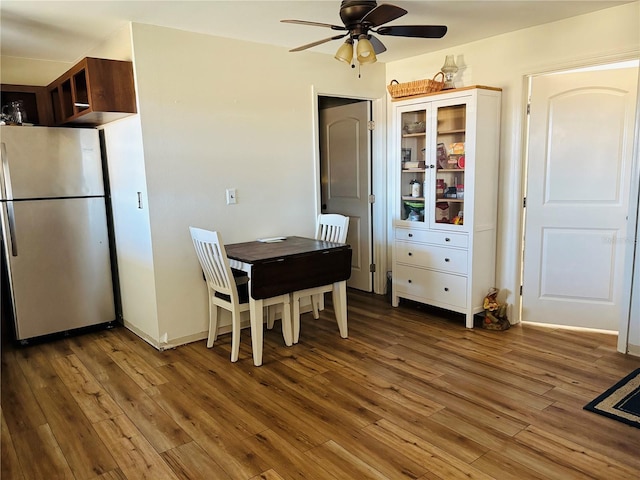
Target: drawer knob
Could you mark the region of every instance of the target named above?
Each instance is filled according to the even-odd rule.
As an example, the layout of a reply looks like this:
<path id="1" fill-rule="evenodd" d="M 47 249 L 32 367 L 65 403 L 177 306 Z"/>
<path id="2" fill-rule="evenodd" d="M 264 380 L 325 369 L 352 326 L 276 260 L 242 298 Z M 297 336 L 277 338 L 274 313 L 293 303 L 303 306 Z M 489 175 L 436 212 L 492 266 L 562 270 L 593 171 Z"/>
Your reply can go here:
<path id="1" fill-rule="evenodd" d="M 411 233 L 409 233 L 408 236 L 408 237 L 412 238 L 410 237 L 413 237 L 413 234 Z"/>
<path id="2" fill-rule="evenodd" d="M 412 280 L 410 279 L 409 278 L 408 283 L 412 283 Z"/>
<path id="3" fill-rule="evenodd" d="M 412 252 L 408 252 L 408 256 L 412 256 Z"/>
<path id="4" fill-rule="evenodd" d="M 448 258 L 443 259 L 446 261 L 444 262 L 448 262 L 446 263 L 450 262 L 450 259 Z"/>
<path id="5" fill-rule="evenodd" d="M 450 242 L 450 238 L 448 237 L 446 237 L 445 240 L 445 242 Z"/>
<path id="6" fill-rule="evenodd" d="M 445 292 L 448 292 L 449 290 L 448 286 L 447 288 L 446 286 L 444 289 Z"/>

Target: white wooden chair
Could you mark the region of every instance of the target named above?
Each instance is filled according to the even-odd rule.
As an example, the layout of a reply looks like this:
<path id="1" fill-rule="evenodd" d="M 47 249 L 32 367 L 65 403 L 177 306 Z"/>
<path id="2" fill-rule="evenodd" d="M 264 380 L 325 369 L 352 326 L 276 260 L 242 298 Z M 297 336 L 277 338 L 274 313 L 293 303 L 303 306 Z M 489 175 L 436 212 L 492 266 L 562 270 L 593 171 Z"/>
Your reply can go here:
<path id="1" fill-rule="evenodd" d="M 333 284 L 330 284 L 294 292 L 291 299 L 292 305 L 293 339 L 293 343 L 297 343 L 299 339 L 300 323 L 300 300 L 308 296 L 311 300 L 314 319 L 319 319 L 319 312 L 322 308 L 324 304 L 324 294 L 333 290 Z M 338 243 L 346 243 L 349 223 L 349 217 L 337 214 L 320 214 L 317 220 L 316 235 L 316 239 Z"/>
<path id="2" fill-rule="evenodd" d="M 237 362 L 239 355 L 239 351 L 241 324 L 241 313 L 249 310 L 249 295 L 247 287 L 248 279 L 246 275 L 237 278 L 233 275 L 220 234 L 216 232 L 193 227 L 189 227 L 196 253 L 204 274 L 208 290 L 209 304 L 209 329 L 207 347 L 211 348 L 217 338 L 218 316 L 218 308 L 223 308 L 229 311 L 232 317 L 232 335 L 231 362 Z M 286 338 L 291 338 L 290 295 L 286 294 L 263 300 L 265 307 L 281 303 L 283 304 L 283 315 L 282 326 L 285 343 L 291 343 Z"/>

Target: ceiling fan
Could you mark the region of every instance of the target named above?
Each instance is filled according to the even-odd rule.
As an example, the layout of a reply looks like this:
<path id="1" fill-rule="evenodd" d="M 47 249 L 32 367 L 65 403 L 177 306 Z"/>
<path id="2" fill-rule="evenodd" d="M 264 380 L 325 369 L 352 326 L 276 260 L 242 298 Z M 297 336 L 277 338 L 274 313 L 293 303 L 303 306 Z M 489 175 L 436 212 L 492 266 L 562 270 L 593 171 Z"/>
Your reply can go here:
<path id="1" fill-rule="evenodd" d="M 357 41 L 356 54 L 356 59 L 361 64 L 375 63 L 377 59 L 376 55 L 386 51 L 384 44 L 371 34 L 407 37 L 430 38 L 442 38 L 447 32 L 447 26 L 431 25 L 414 25 L 380 26 L 401 17 L 408 13 L 405 9 L 389 4 L 383 4 L 377 5 L 377 1 L 355 0 L 342 0 L 340 8 L 340 17 L 344 25 L 342 26 L 324 23 L 300 20 L 281 20 L 281 22 L 286 23 L 325 27 L 338 31 L 343 31 L 347 33 L 340 34 L 294 48 L 290 52 L 302 51 L 325 43 L 330 41 L 348 37 L 345 42 L 335 54 L 335 58 L 355 66 L 353 62 L 354 45 Z"/>

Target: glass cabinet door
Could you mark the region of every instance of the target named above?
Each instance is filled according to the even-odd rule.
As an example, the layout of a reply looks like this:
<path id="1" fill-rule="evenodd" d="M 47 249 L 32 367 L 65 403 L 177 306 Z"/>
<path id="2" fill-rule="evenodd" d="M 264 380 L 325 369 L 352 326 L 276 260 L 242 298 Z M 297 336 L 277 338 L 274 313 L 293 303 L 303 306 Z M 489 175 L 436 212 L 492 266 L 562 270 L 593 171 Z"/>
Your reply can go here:
<path id="1" fill-rule="evenodd" d="M 432 202 L 431 218 L 428 220 L 432 227 L 464 230 L 465 192 L 465 182 L 470 180 L 466 175 L 468 162 L 466 145 L 467 135 L 467 103 L 463 100 L 458 99 L 456 104 L 450 104 L 434 102 L 433 115 L 437 123 L 435 135 L 434 179 L 434 187 L 432 191 Z"/>
<path id="2" fill-rule="evenodd" d="M 427 181 L 425 159 L 427 152 L 427 114 L 426 109 L 411 109 L 414 107 L 408 107 L 399 111 L 398 126 L 401 130 L 398 134 L 400 140 L 397 153 L 400 159 L 400 219 L 408 221 L 425 222 L 425 188 Z"/>

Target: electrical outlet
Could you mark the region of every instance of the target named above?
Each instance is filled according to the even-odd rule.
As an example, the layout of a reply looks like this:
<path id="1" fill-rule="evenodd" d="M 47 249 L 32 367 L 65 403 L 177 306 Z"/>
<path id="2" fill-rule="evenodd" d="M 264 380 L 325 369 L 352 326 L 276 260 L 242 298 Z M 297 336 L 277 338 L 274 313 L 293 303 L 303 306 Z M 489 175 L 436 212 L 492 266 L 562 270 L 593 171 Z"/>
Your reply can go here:
<path id="1" fill-rule="evenodd" d="M 237 202 L 236 189 L 234 188 L 228 188 L 230 189 L 226 189 L 226 201 L 227 205 L 236 204 Z"/>

